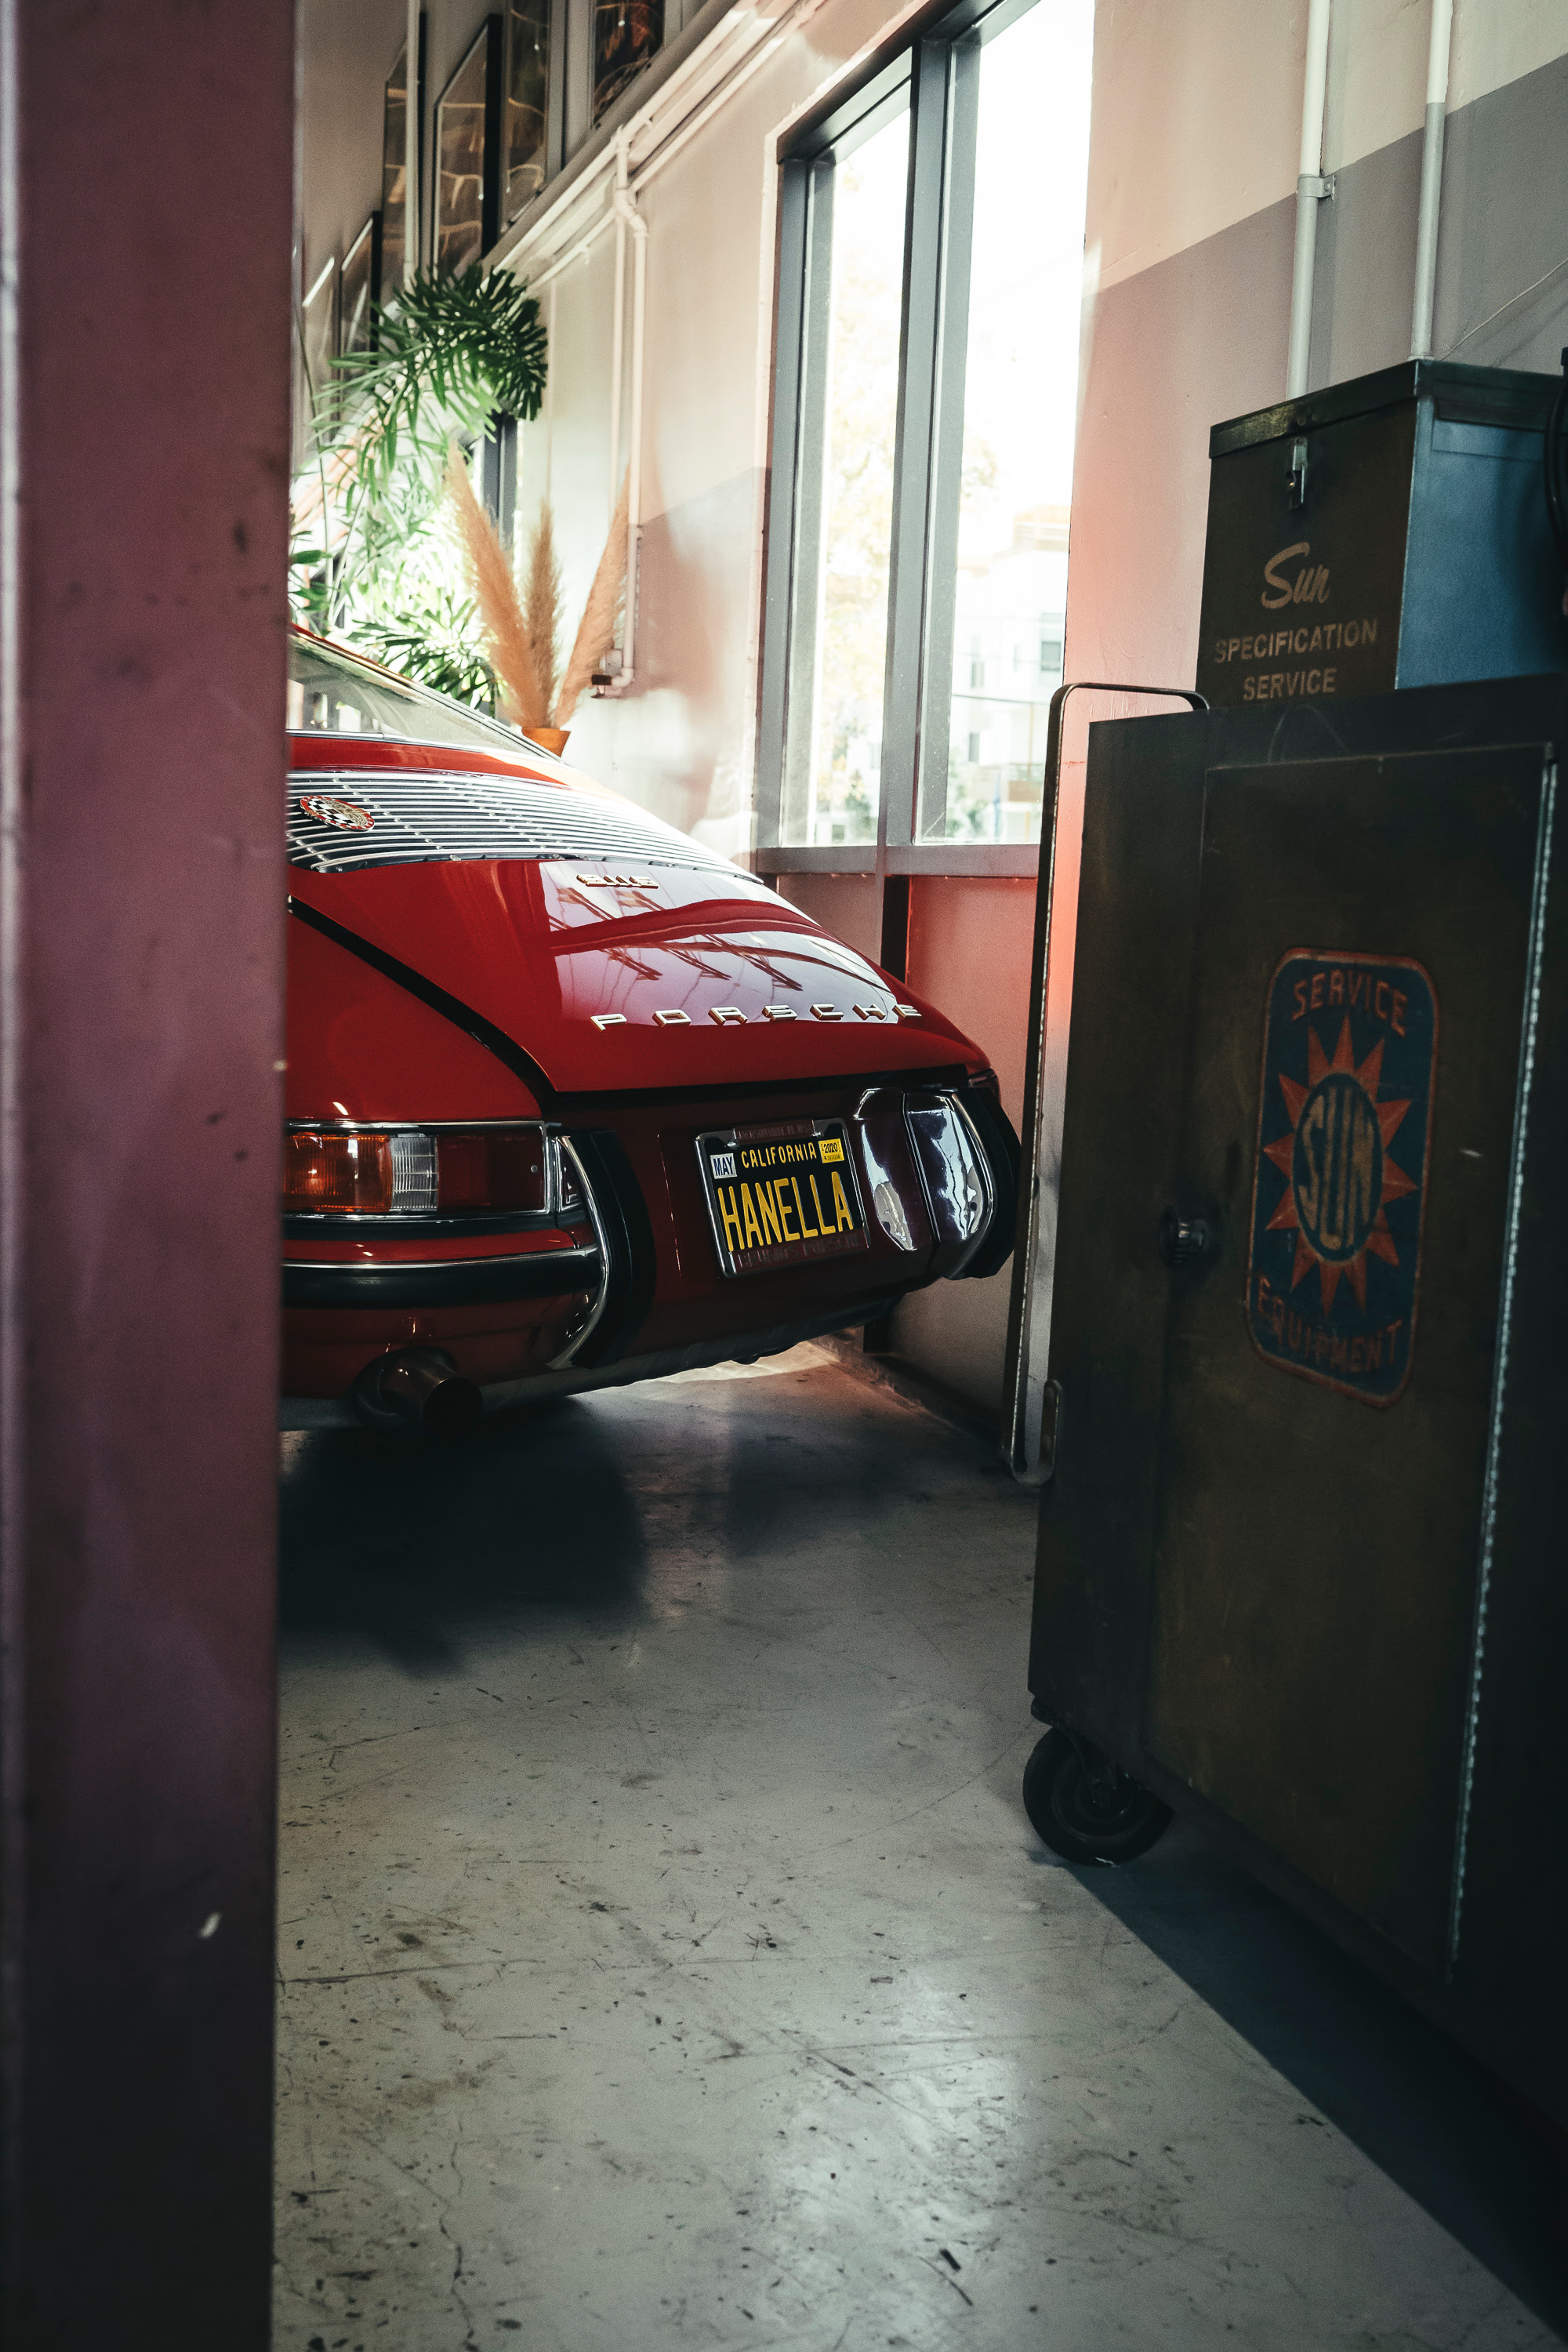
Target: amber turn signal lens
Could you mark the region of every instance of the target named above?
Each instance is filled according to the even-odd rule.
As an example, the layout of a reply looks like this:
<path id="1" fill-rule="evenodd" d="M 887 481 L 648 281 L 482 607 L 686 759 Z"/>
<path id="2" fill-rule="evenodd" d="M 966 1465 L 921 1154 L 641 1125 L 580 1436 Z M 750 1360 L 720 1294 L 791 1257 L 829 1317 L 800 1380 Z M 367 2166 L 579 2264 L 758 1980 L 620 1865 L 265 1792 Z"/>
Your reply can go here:
<path id="1" fill-rule="evenodd" d="M 334 1212 L 387 1213 L 393 1205 L 395 1174 L 390 1136 L 386 1134 L 298 1131 L 285 1138 L 284 1206 L 297 1212 Z"/>
<path id="2" fill-rule="evenodd" d="M 284 1209 L 293 1213 L 416 1215 L 456 1210 L 545 1211 L 550 1194 L 544 1130 L 534 1125 L 500 1129 L 337 1132 L 329 1129 L 295 1130 L 285 1138 Z"/>
<path id="3" fill-rule="evenodd" d="M 482 1208 L 538 1212 L 549 1206 L 544 1134 L 539 1126 L 513 1129 L 442 1130 L 437 1138 L 438 1205 L 442 1211 Z"/>

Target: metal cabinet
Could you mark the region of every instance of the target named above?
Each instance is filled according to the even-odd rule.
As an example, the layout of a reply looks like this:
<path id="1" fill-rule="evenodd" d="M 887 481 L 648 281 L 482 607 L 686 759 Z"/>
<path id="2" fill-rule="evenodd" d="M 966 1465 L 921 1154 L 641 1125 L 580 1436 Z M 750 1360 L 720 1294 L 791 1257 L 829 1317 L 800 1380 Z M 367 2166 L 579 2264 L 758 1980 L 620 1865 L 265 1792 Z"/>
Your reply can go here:
<path id="1" fill-rule="evenodd" d="M 1568 1907 L 1568 1389 L 1563 1345 L 1568 1286 L 1568 855 L 1555 766 L 1568 701 L 1556 677 L 1396 694 L 1267 716 L 1242 709 L 1099 725 L 1090 733 L 1050 1318 L 1047 1448 L 1030 1665 L 1037 1711 L 1175 1810 L 1208 1824 L 1256 1869 L 1557 2116 L 1568 2120 L 1568 2048 L 1558 1987 Z"/>

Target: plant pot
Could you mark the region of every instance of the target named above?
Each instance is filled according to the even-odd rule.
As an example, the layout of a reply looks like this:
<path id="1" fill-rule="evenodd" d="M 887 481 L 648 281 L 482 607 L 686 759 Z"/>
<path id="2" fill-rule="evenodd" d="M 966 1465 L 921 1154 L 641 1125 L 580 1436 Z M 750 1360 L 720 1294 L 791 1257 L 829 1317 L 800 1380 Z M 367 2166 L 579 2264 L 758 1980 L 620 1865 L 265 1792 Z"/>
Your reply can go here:
<path id="1" fill-rule="evenodd" d="M 526 727 L 521 730 L 525 739 L 532 740 L 558 758 L 563 754 L 569 738 L 569 730 L 546 726 Z"/>

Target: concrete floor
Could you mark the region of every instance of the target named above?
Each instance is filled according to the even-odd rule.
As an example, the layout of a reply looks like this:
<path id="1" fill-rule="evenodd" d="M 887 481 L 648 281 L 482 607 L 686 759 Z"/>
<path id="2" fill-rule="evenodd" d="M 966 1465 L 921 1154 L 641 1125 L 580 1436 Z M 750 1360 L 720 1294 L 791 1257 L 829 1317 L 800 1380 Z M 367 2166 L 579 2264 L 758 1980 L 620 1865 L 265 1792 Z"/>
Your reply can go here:
<path id="1" fill-rule="evenodd" d="M 565 1405 L 452 1451 L 405 1452 L 349 1433 L 285 1440 L 278 2352 L 452 2352 L 521 2340 L 537 2352 L 767 2345 L 812 2352 L 1237 2345 L 1289 2352 L 1479 2352 L 1552 2345 L 1561 2307 L 1530 2137 L 1480 2074 L 1185 1830 L 1125 1874 L 1070 1872 L 1037 1847 L 1016 1796 L 1032 1727 L 1023 1685 L 1034 1511 L 977 1442 L 809 1349 L 751 1377 L 696 1376 Z"/>

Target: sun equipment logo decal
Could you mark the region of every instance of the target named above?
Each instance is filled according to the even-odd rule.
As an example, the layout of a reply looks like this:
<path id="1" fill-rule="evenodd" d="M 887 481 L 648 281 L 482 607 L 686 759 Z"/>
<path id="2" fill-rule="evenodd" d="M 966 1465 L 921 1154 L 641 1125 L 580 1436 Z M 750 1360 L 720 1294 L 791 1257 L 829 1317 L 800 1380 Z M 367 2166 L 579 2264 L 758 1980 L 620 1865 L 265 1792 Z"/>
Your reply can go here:
<path id="1" fill-rule="evenodd" d="M 299 805 L 303 814 L 339 829 L 365 832 L 373 829 L 374 820 L 369 811 L 352 802 L 333 795 L 311 794 L 301 798 Z"/>
<path id="2" fill-rule="evenodd" d="M 1294 949 L 1276 967 L 1267 1000 L 1246 1313 L 1253 1346 L 1267 1362 L 1376 1406 L 1394 1403 L 1409 1378 L 1415 1337 L 1438 1026 L 1436 990 L 1425 967 L 1407 958 Z"/>

